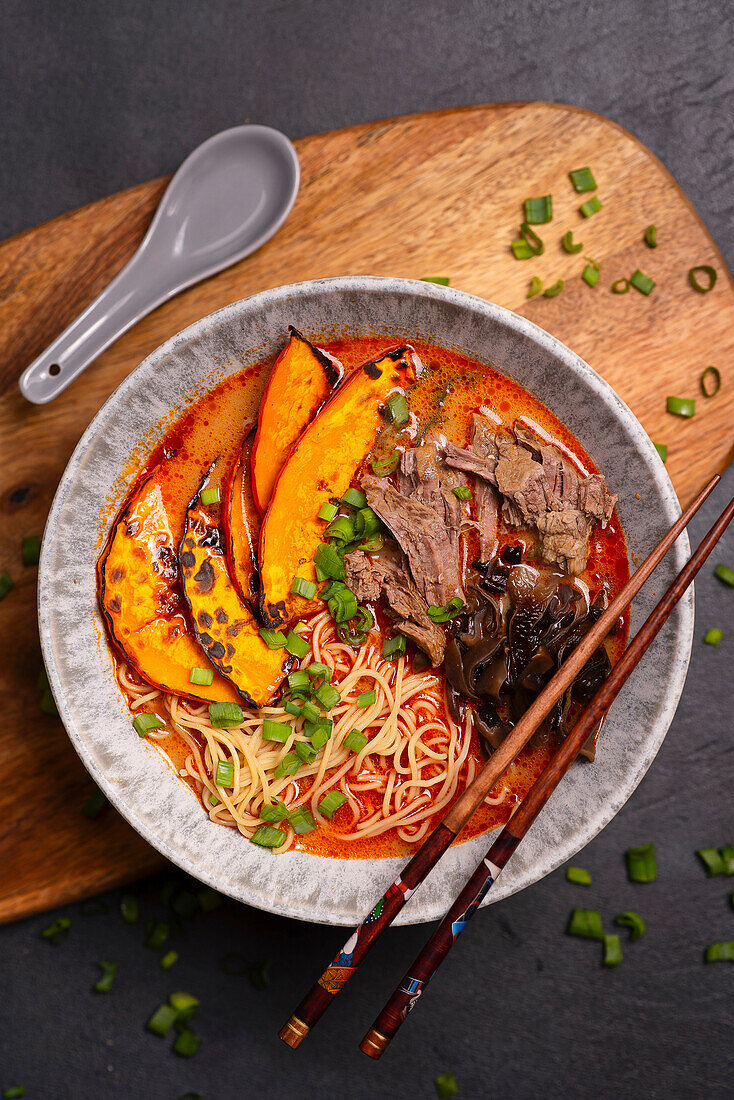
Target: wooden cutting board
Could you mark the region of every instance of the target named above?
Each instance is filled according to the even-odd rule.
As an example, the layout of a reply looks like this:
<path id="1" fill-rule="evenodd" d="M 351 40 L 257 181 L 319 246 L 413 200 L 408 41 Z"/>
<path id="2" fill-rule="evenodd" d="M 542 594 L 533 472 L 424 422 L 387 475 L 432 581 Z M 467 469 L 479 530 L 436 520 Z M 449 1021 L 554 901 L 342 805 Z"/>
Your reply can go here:
<path id="1" fill-rule="evenodd" d="M 109 808 L 91 822 L 79 812 L 94 788 L 57 720 L 39 713 L 36 681 L 41 662 L 35 611 L 36 569 L 20 565 L 20 538 L 41 532 L 58 482 L 77 440 L 104 400 L 138 362 L 175 332 L 223 305 L 266 288 L 306 279 L 347 274 L 450 277 L 452 285 L 523 313 L 571 346 L 611 383 L 656 441 L 669 445 L 668 467 L 682 502 L 730 457 L 734 419 L 734 288 L 721 256 L 695 211 L 660 162 L 630 134 L 608 120 L 578 109 L 544 103 L 494 105 L 411 116 L 309 137 L 297 142 L 303 176 L 295 209 L 281 232 L 254 256 L 168 302 L 118 340 L 85 375 L 49 406 L 37 407 L 23 401 L 15 385 L 22 370 L 103 287 L 128 259 L 142 237 L 167 181 L 155 180 L 85 207 L 0 244 L 0 572 L 10 572 L 16 586 L 0 605 L 0 684 L 4 711 L 0 737 L 0 919 L 7 920 L 132 880 L 166 862 Z M 539 259 L 517 262 L 508 249 L 518 230 L 524 197 L 553 194 L 554 221 L 538 229 L 547 246 Z M 566 173 L 587 164 L 593 169 L 603 210 L 585 221 Z M 633 290 L 623 296 L 610 293 L 610 284 L 639 268 L 658 284 L 649 298 Z M 720 276 L 711 294 L 696 294 L 687 283 L 689 267 L 711 264 Z M 697 397 L 697 416 L 688 422 L 665 413 L 666 395 Z M 722 370 L 722 391 L 710 401 L 701 396 L 698 379 L 708 364 Z M 547 286 L 563 277 L 564 291 L 556 298 L 526 298 L 531 275 L 541 276 Z M 593 290 L 581 280 L 584 255 L 602 263 L 601 278 Z M 573 257 L 562 250 L 559 238 L 570 228 L 584 250 Z M 651 222 L 658 227 L 659 248 L 647 248 L 642 233 Z"/>

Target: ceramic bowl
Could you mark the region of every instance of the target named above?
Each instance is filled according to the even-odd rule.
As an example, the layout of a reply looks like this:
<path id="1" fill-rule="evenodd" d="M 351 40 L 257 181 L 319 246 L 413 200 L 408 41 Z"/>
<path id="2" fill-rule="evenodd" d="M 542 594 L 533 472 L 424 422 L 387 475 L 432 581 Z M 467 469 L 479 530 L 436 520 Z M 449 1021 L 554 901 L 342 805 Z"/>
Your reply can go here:
<path id="1" fill-rule="evenodd" d="M 134 477 L 129 462 L 132 453 L 143 459 L 173 419 L 220 378 L 281 349 L 289 323 L 318 341 L 363 334 L 384 335 L 388 341 L 419 339 L 460 351 L 511 376 L 548 406 L 581 442 L 619 496 L 618 506 L 631 555 L 644 556 L 680 513 L 677 499 L 663 464 L 643 428 L 610 386 L 570 349 L 531 322 L 483 299 L 433 284 L 388 278 L 346 277 L 302 283 L 270 290 L 230 305 L 190 326 L 153 352 L 114 392 L 86 430 L 64 473 L 47 522 L 40 563 L 39 590 L 40 635 L 50 683 L 69 737 L 87 769 L 112 803 L 144 838 L 183 870 L 227 895 L 274 913 L 317 922 L 353 925 L 369 910 L 398 871 L 401 859 L 329 859 L 298 852 L 278 857 L 247 842 L 237 832 L 212 824 L 188 789 L 145 741 L 133 734 L 128 709 L 117 684 L 96 601 L 94 564 L 112 515 Z M 611 820 L 640 782 L 665 737 L 684 683 L 693 632 L 693 597 L 690 589 L 609 712 L 594 766 L 574 766 L 487 898 L 492 904 L 535 882 L 574 855 Z M 488 846 L 487 836 L 454 846 L 401 913 L 397 924 L 434 920 L 443 914 Z M 660 593 L 687 558 L 688 540 L 683 534 L 633 606 L 632 631 L 638 629 Z"/>

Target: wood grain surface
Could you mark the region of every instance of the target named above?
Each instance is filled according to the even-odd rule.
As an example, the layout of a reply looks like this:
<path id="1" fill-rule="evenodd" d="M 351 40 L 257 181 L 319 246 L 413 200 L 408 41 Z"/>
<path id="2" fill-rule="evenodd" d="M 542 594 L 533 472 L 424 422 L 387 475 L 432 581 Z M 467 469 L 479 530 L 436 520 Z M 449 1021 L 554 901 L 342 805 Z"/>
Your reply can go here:
<path id="1" fill-rule="evenodd" d="M 0 739 L 0 766 L 5 780 L 0 793 L 0 920 L 8 920 L 128 881 L 162 866 L 166 862 L 109 808 L 91 822 L 79 812 L 94 788 L 57 720 L 39 713 L 36 681 L 41 662 L 35 611 L 36 569 L 20 565 L 20 538 L 41 532 L 60 476 L 80 435 L 108 395 L 142 358 L 175 332 L 219 307 L 257 291 L 290 282 L 333 275 L 450 276 L 452 285 L 523 313 L 564 341 L 600 372 L 631 407 L 655 441 L 669 446 L 668 468 L 682 503 L 731 457 L 734 391 L 729 381 L 734 354 L 734 286 L 717 249 L 689 202 L 657 159 L 631 135 L 609 121 L 579 109 L 544 103 L 492 105 L 410 116 L 309 137 L 296 142 L 302 169 L 302 187 L 293 212 L 281 232 L 258 253 L 168 302 L 125 334 L 76 382 L 48 407 L 31 406 L 22 399 L 15 384 L 23 368 L 61 331 L 125 263 L 140 241 L 167 181 L 155 180 L 83 208 L 0 244 L 0 572 L 10 572 L 16 587 L 0 605 L 0 685 L 5 703 Z M 543 257 L 518 263 L 509 250 L 521 220 L 524 197 L 553 194 L 554 221 L 538 230 L 547 244 Z M 590 164 L 603 210 L 585 221 L 566 172 Z M 652 295 L 610 293 L 611 282 L 639 268 L 657 282 Z M 689 267 L 711 264 L 720 276 L 711 294 L 697 294 L 686 280 Z M 666 395 L 697 397 L 697 416 L 688 422 L 665 413 Z M 706 400 L 699 391 L 699 376 L 708 364 L 720 368 L 724 381 L 718 397 Z M 526 298 L 531 275 L 566 284 L 556 298 Z M 581 280 L 585 256 L 601 263 L 601 278 L 593 290 Z M 564 253 L 559 238 L 570 228 L 585 247 L 577 256 Z M 653 222 L 658 228 L 659 248 L 651 250 L 643 242 L 644 229 Z"/>

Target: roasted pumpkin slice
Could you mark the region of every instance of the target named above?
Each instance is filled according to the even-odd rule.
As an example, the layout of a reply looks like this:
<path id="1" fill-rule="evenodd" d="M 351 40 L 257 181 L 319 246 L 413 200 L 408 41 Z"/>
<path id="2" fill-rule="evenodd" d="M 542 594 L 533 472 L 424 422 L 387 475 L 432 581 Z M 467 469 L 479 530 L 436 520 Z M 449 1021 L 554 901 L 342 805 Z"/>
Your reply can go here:
<path id="1" fill-rule="evenodd" d="M 256 507 L 252 491 L 251 470 L 251 456 L 255 431 L 254 427 L 244 440 L 239 458 L 232 466 L 231 474 L 227 481 L 222 513 L 222 520 L 227 568 L 230 577 L 240 597 L 249 603 L 258 599 L 260 584 L 257 561 L 257 550 L 260 527 L 260 515 Z"/>
<path id="2" fill-rule="evenodd" d="M 231 684 L 215 672 L 211 686 L 190 684 L 190 669 L 208 664 L 193 634 L 181 588 L 177 560 L 177 547 L 172 533 L 180 523 L 180 519 L 170 515 L 160 481 L 163 472 L 158 467 L 138 486 L 115 524 L 108 546 L 99 562 L 100 604 L 112 638 L 128 663 L 150 684 L 165 691 L 203 701 L 239 701 L 239 696 Z"/>
<path id="3" fill-rule="evenodd" d="M 291 593 L 294 576 L 315 579 L 313 557 L 323 537 L 324 523 L 317 518 L 321 506 L 333 498 L 343 496 L 359 467 L 373 446 L 383 422 L 381 404 L 392 391 L 413 381 L 415 377 L 415 353 L 411 347 L 397 347 L 355 370 L 345 379 L 298 440 L 279 476 L 261 529 L 259 551 L 262 590 L 260 600 L 261 617 L 271 627 L 287 624 L 300 614 L 314 610 L 313 603 Z"/>
<path id="4" fill-rule="evenodd" d="M 341 365 L 311 343 L 291 325 L 289 342 L 272 369 L 261 401 L 256 436 L 252 453 L 252 482 L 254 498 L 261 514 L 266 511 L 276 479 L 294 444 L 325 401 L 343 373 Z"/>
<path id="5" fill-rule="evenodd" d="M 187 509 L 186 525 L 179 556 L 183 586 L 197 638 L 210 661 L 233 683 L 249 707 L 260 707 L 272 697 L 288 670 L 291 659 L 285 649 L 269 649 L 259 635 L 259 627 L 248 604 L 241 599 L 228 574 L 220 527 L 221 513 L 220 501 L 225 461 L 219 458 L 206 472 L 198 492 Z"/>

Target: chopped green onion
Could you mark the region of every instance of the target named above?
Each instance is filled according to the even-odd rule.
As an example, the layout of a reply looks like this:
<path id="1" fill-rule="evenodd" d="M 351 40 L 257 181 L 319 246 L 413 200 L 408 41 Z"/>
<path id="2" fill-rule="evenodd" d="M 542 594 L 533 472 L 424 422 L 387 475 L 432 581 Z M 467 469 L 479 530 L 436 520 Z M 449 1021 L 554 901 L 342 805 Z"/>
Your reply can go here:
<path id="1" fill-rule="evenodd" d="M 159 962 L 160 967 L 165 970 L 169 969 L 178 961 L 179 955 L 175 950 L 170 950 L 162 956 Z"/>
<path id="2" fill-rule="evenodd" d="M 587 870 L 575 867 L 568 867 L 566 871 L 566 879 L 570 882 L 577 884 L 590 885 L 592 882 L 592 876 Z"/>
<path id="3" fill-rule="evenodd" d="M 286 636 L 283 631 L 260 628 L 259 635 L 267 647 L 272 650 L 284 648 L 286 644 Z"/>
<path id="4" fill-rule="evenodd" d="M 205 506 L 220 502 L 221 500 L 221 491 L 219 486 L 202 490 L 200 497 L 201 503 Z"/>
<path id="5" fill-rule="evenodd" d="M 158 716 L 149 712 L 144 712 L 137 715 L 133 722 L 134 728 L 140 737 L 145 737 L 150 730 L 162 728 L 165 724 Z"/>
<path id="6" fill-rule="evenodd" d="M 25 566 L 32 566 L 38 564 L 40 553 L 40 536 L 29 536 L 22 539 L 22 564 Z"/>
<path id="7" fill-rule="evenodd" d="M 284 832 L 266 824 L 259 826 L 251 838 L 251 842 L 259 846 L 267 848 L 279 848 L 284 842 L 287 836 Z"/>
<path id="8" fill-rule="evenodd" d="M 284 705 L 284 710 L 291 715 L 296 717 L 300 717 L 303 712 L 301 707 L 291 700 L 288 700 Z"/>
<path id="9" fill-rule="evenodd" d="M 303 704 L 302 710 L 304 719 L 311 722 L 318 722 L 321 716 L 320 708 L 312 701 L 310 700 Z"/>
<path id="10" fill-rule="evenodd" d="M 371 464 L 373 472 L 376 476 L 387 476 L 394 472 L 400 460 L 400 453 L 396 448 L 390 455 L 381 459 L 373 459 Z"/>
<path id="11" fill-rule="evenodd" d="M 734 942 L 723 942 L 710 945 L 706 950 L 705 955 L 705 962 L 708 963 L 718 961 L 730 961 L 734 962 Z"/>
<path id="12" fill-rule="evenodd" d="M 532 258 L 534 256 L 534 252 L 524 239 L 516 239 L 511 244 L 511 249 L 515 258 L 518 260 L 523 260 Z"/>
<path id="13" fill-rule="evenodd" d="M 280 778 L 285 775 L 290 776 L 295 775 L 300 768 L 302 762 L 299 756 L 294 752 L 288 752 L 276 766 L 274 770 L 275 778 Z"/>
<path id="14" fill-rule="evenodd" d="M 81 811 L 83 815 L 89 819 L 95 819 L 101 812 L 107 804 L 106 796 L 98 788 L 83 806 Z"/>
<path id="15" fill-rule="evenodd" d="M 290 591 L 294 594 L 309 600 L 315 599 L 317 591 L 317 586 L 315 582 L 296 575 L 293 579 Z"/>
<path id="16" fill-rule="evenodd" d="M 322 662 L 313 662 L 307 667 L 306 671 L 309 677 L 316 679 L 316 678 L 329 681 L 332 677 L 332 669 L 327 665 Z"/>
<path id="17" fill-rule="evenodd" d="M 664 464 L 667 459 L 668 449 L 667 445 L 655 443 L 653 444 L 661 459 Z"/>
<path id="18" fill-rule="evenodd" d="M 472 498 L 472 492 L 470 488 L 463 486 L 457 486 L 452 489 L 453 494 L 460 500 L 465 501 Z"/>
<path id="19" fill-rule="evenodd" d="M 172 1005 L 166 1004 L 162 1004 L 156 1010 L 153 1015 L 148 1021 L 146 1026 L 149 1030 L 158 1035 L 165 1038 L 178 1015 L 177 1011 Z"/>
<path id="20" fill-rule="evenodd" d="M 614 282 L 611 287 L 612 292 L 616 294 L 626 294 L 630 288 L 630 281 L 624 277 Z"/>
<path id="21" fill-rule="evenodd" d="M 317 750 L 313 745 L 303 741 L 299 741 L 294 744 L 294 749 L 296 753 L 304 763 L 309 764 L 313 762 L 317 754 Z"/>
<path id="22" fill-rule="evenodd" d="M 180 1032 L 175 1041 L 173 1047 L 174 1052 L 180 1056 L 185 1057 L 191 1057 L 195 1055 L 200 1045 L 201 1041 L 190 1029 L 186 1028 Z"/>
<path id="23" fill-rule="evenodd" d="M 422 277 L 421 281 L 424 281 L 437 284 L 446 286 L 450 285 L 449 277 Z"/>
<path id="24" fill-rule="evenodd" d="M 705 644 L 716 646 L 722 641 L 724 634 L 723 630 L 716 628 L 710 628 L 706 633 L 703 640 Z"/>
<path id="25" fill-rule="evenodd" d="M 338 505 L 332 502 L 326 502 L 321 507 L 318 513 L 318 518 L 325 521 L 330 522 L 335 519 L 338 514 Z"/>
<path id="26" fill-rule="evenodd" d="M 688 273 L 689 282 L 693 289 L 701 293 L 707 293 L 713 289 L 717 279 L 717 273 L 715 269 L 708 265 L 700 265 L 690 269 Z M 698 273 L 703 273 L 706 277 L 707 281 L 706 285 L 702 284 L 698 278 Z"/>
<path id="27" fill-rule="evenodd" d="M 645 231 L 644 238 L 645 242 L 650 248 L 654 248 L 658 246 L 657 235 L 657 229 L 655 225 L 651 223 Z"/>
<path id="28" fill-rule="evenodd" d="M 644 274 L 637 268 L 630 277 L 630 284 L 643 294 L 647 296 L 651 293 L 656 284 L 650 277 Z"/>
<path id="29" fill-rule="evenodd" d="M 594 910 L 580 909 L 573 909 L 566 931 L 566 934 L 584 938 L 603 940 L 604 936 L 602 921 L 600 913 Z"/>
<path id="30" fill-rule="evenodd" d="M 213 670 L 199 667 L 193 667 L 190 669 L 189 682 L 196 685 L 211 686 L 213 682 Z"/>
<path id="31" fill-rule="evenodd" d="M 288 683 L 289 687 L 294 694 L 302 694 L 306 695 L 310 694 L 310 680 L 306 670 L 298 669 L 288 675 Z"/>
<path id="32" fill-rule="evenodd" d="M 344 737 L 343 745 L 357 753 L 361 752 L 368 743 L 368 737 L 363 733 L 357 729 L 353 729 Z"/>
<path id="33" fill-rule="evenodd" d="M 197 898 L 189 891 L 176 889 L 173 897 L 170 906 L 174 913 L 182 919 L 190 919 L 198 911 L 199 905 Z"/>
<path id="34" fill-rule="evenodd" d="M 126 923 L 136 923 L 139 918 L 139 907 L 138 898 L 134 895 L 130 893 L 124 893 L 120 900 L 120 910 L 122 918 Z"/>
<path id="35" fill-rule="evenodd" d="M 569 230 L 562 238 L 562 246 L 567 253 L 574 254 L 582 250 L 583 246 L 583 242 L 573 243 L 573 231 Z"/>
<path id="36" fill-rule="evenodd" d="M 295 833 L 301 835 L 316 829 L 316 824 L 312 814 L 308 808 L 304 806 L 298 806 L 289 816 L 289 821 Z"/>
<path id="37" fill-rule="evenodd" d="M 727 566 L 722 564 L 717 564 L 713 571 L 715 576 L 721 581 L 730 587 L 734 587 L 734 570 Z"/>
<path id="38" fill-rule="evenodd" d="M 726 845 L 720 849 L 721 858 L 724 864 L 724 873 L 728 876 L 734 874 L 734 846 L 730 845 Z"/>
<path id="39" fill-rule="evenodd" d="M 41 937 L 47 940 L 55 946 L 65 939 L 69 933 L 71 926 L 71 919 L 66 917 L 61 917 L 52 922 L 53 923 L 41 932 Z"/>
<path id="40" fill-rule="evenodd" d="M 331 710 L 341 699 L 339 691 L 327 682 L 322 682 L 318 688 L 313 691 L 314 698 L 318 700 L 322 707 L 327 711 Z"/>
<path id="41" fill-rule="evenodd" d="M 366 495 L 362 490 L 354 488 L 349 488 L 346 493 L 342 496 L 341 500 L 343 504 L 359 509 L 365 508 L 367 504 L 367 499 Z M 394 397 L 400 395 L 391 395 Z"/>
<path id="42" fill-rule="evenodd" d="M 377 696 L 376 689 L 375 689 L 362 693 L 357 697 L 356 704 L 357 708 L 365 708 L 373 705 L 376 701 Z"/>
<path id="43" fill-rule="evenodd" d="M 209 804 L 213 807 L 215 807 L 220 804 L 220 800 L 218 796 L 212 793 L 210 793 L 208 797 Z"/>
<path id="44" fill-rule="evenodd" d="M 537 276 L 533 276 L 531 280 L 527 295 L 527 298 L 531 298 L 541 293 L 543 289 L 543 281 Z"/>
<path id="45" fill-rule="evenodd" d="M 276 823 L 285 819 L 289 816 L 289 808 L 281 801 L 276 799 L 275 803 L 264 804 L 261 808 L 259 815 L 261 819 L 270 823 Z"/>
<path id="46" fill-rule="evenodd" d="M 692 418 L 695 414 L 695 400 L 670 396 L 666 400 L 666 411 L 672 414 L 685 418 Z"/>
<path id="47" fill-rule="evenodd" d="M 343 516 L 339 516 L 333 522 L 328 525 L 324 531 L 324 537 L 331 539 L 335 539 L 343 543 L 348 543 L 354 540 L 358 532 L 356 531 L 354 522 L 351 517 Z"/>
<path id="48" fill-rule="evenodd" d="M 318 568 L 320 568 L 327 578 L 339 580 L 344 580 L 346 575 L 344 563 L 342 558 L 334 547 L 328 543 L 321 543 L 317 548 L 314 557 L 314 562 Z"/>
<path id="49" fill-rule="evenodd" d="M 285 743 L 294 731 L 291 725 L 268 719 L 264 719 L 263 724 L 262 737 L 264 741 L 271 741 Z"/>
<path id="50" fill-rule="evenodd" d="M 168 923 L 151 919 L 148 922 L 146 931 L 147 935 L 146 940 L 146 946 L 156 950 L 162 948 L 168 938 L 170 931 Z"/>
<path id="51" fill-rule="evenodd" d="M 591 170 L 588 166 L 579 169 L 570 171 L 568 174 L 571 181 L 576 192 L 581 193 L 596 190 L 597 185 Z"/>
<path id="52" fill-rule="evenodd" d="M 272 960 L 264 960 L 249 967 L 249 977 L 252 984 L 256 989 L 261 990 L 267 989 L 270 983 L 269 971 L 272 964 Z"/>
<path id="53" fill-rule="evenodd" d="M 378 515 L 369 507 L 362 507 L 354 517 L 354 525 L 356 534 L 364 539 L 376 534 L 381 530 L 381 522 Z"/>
<path id="54" fill-rule="evenodd" d="M 306 731 L 315 750 L 320 750 L 330 738 L 332 733 L 333 725 L 330 721 L 328 723 L 323 721 L 318 723 L 312 724 Z"/>
<path id="55" fill-rule="evenodd" d="M 544 244 L 542 240 L 526 222 L 523 222 L 521 226 L 521 235 L 534 255 L 538 256 L 543 254 L 544 250 Z"/>
<path id="56" fill-rule="evenodd" d="M 602 204 L 595 194 L 592 198 L 581 204 L 578 211 L 586 218 L 590 217 L 602 208 Z"/>
<path id="57" fill-rule="evenodd" d="M 599 268 L 587 263 L 587 265 L 582 273 L 582 278 L 590 287 L 594 287 L 598 282 L 600 273 Z"/>
<path id="58" fill-rule="evenodd" d="M 396 427 L 401 427 L 408 423 L 409 419 L 409 407 L 405 395 L 399 392 L 395 392 L 390 395 L 385 402 L 385 406 L 388 417 Z M 366 496 L 364 502 L 366 505 Z"/>
<path id="59" fill-rule="evenodd" d="M 186 992 L 173 992 L 169 998 L 169 1002 L 177 1011 L 179 1015 L 185 1012 L 189 1012 L 196 1009 L 200 1003 L 196 997 Z"/>
<path id="60" fill-rule="evenodd" d="M 3 1095 L 3 1100 L 21 1100 L 21 1098 L 26 1096 L 26 1088 L 23 1086 L 11 1086 L 3 1090 L 2 1097 Z"/>
<path id="61" fill-rule="evenodd" d="M 553 216 L 552 207 L 552 195 L 546 195 L 544 196 L 526 199 L 524 203 L 525 222 L 529 224 L 544 224 L 551 221 Z"/>
<path id="62" fill-rule="evenodd" d="M 327 579 L 327 576 L 322 569 L 318 564 L 314 563 L 317 582 L 321 583 Z"/>
<path id="63" fill-rule="evenodd" d="M 216 728 L 232 728 L 241 725 L 244 721 L 244 713 L 242 708 L 237 704 L 226 702 L 214 702 L 209 704 L 208 710 L 210 723 Z"/>
<path id="64" fill-rule="evenodd" d="M 463 601 L 458 597 L 453 597 L 447 605 L 428 605 L 427 612 L 433 623 L 441 623 L 446 622 L 456 617 L 460 613 L 464 606 Z"/>
<path id="65" fill-rule="evenodd" d="M 657 877 L 657 871 L 655 853 L 655 847 L 653 843 L 648 844 L 626 850 L 627 873 L 631 881 L 644 883 L 655 881 Z"/>
<path id="66" fill-rule="evenodd" d="M 448 1100 L 458 1094 L 458 1086 L 454 1077 L 451 1073 L 443 1073 L 436 1077 L 434 1081 L 439 1099 L 440 1100 Z"/>
<path id="67" fill-rule="evenodd" d="M 360 543 L 358 548 L 364 551 L 374 553 L 379 551 L 383 548 L 385 541 L 384 536 L 380 533 Z"/>
<path id="68" fill-rule="evenodd" d="M 346 584 L 340 580 L 329 580 L 323 586 L 319 592 L 319 598 L 323 600 L 328 600 L 335 592 L 346 589 Z"/>
<path id="69" fill-rule="evenodd" d="M 618 965 L 622 960 L 622 955 L 619 935 L 615 934 L 605 934 L 603 940 L 604 946 L 603 965 L 607 967 L 612 967 Z"/>
<path id="70" fill-rule="evenodd" d="M 234 784 L 234 761 L 224 761 L 220 760 L 217 764 L 215 775 L 215 783 L 218 787 L 227 788 L 232 788 Z"/>
<path id="71" fill-rule="evenodd" d="M 392 660 L 402 655 L 406 652 L 406 639 L 404 635 L 397 634 L 385 640 L 382 647 L 382 657 Z"/>
<path id="72" fill-rule="evenodd" d="M 614 923 L 619 926 L 630 928 L 630 937 L 633 942 L 637 940 L 646 932 L 646 923 L 635 911 L 625 911 L 615 918 Z"/>
<path id="73" fill-rule="evenodd" d="M 318 811 L 324 816 L 331 820 L 334 814 L 347 800 L 347 796 L 340 791 L 335 790 L 331 790 L 324 796 L 318 804 Z"/>
<path id="74" fill-rule="evenodd" d="M 725 866 L 724 861 L 718 849 L 712 848 L 697 850 L 697 854 L 703 863 L 709 876 L 724 874 L 725 870 Z"/>
<path id="75" fill-rule="evenodd" d="M 721 387 L 721 375 L 719 370 L 715 367 L 709 366 L 703 372 L 700 379 L 700 383 L 702 391 L 705 397 L 709 398 L 715 396 L 719 391 Z M 707 388 L 706 380 L 709 375 L 713 378 L 713 388 Z"/>
<path id="76" fill-rule="evenodd" d="M 310 647 L 310 643 L 298 635 L 292 628 L 288 633 L 285 647 L 287 652 L 301 660 L 309 651 Z"/>
<path id="77" fill-rule="evenodd" d="M 9 574 L 6 572 L 0 575 L 0 600 L 4 599 L 12 589 L 14 587 L 14 583 Z"/>
<path id="78" fill-rule="evenodd" d="M 95 991 L 102 993 L 109 991 L 112 987 L 117 970 L 117 963 L 108 961 L 102 961 L 98 964 L 102 971 L 102 977 L 96 982 L 94 987 Z"/>
<path id="79" fill-rule="evenodd" d="M 328 608 L 332 616 L 337 623 L 342 623 L 351 620 L 357 613 L 358 604 L 355 594 L 348 588 L 337 590 L 327 602 Z"/>
<path id="80" fill-rule="evenodd" d="M 564 280 L 559 279 L 543 292 L 543 297 L 552 298 L 558 295 L 562 291 L 564 284 Z"/>

